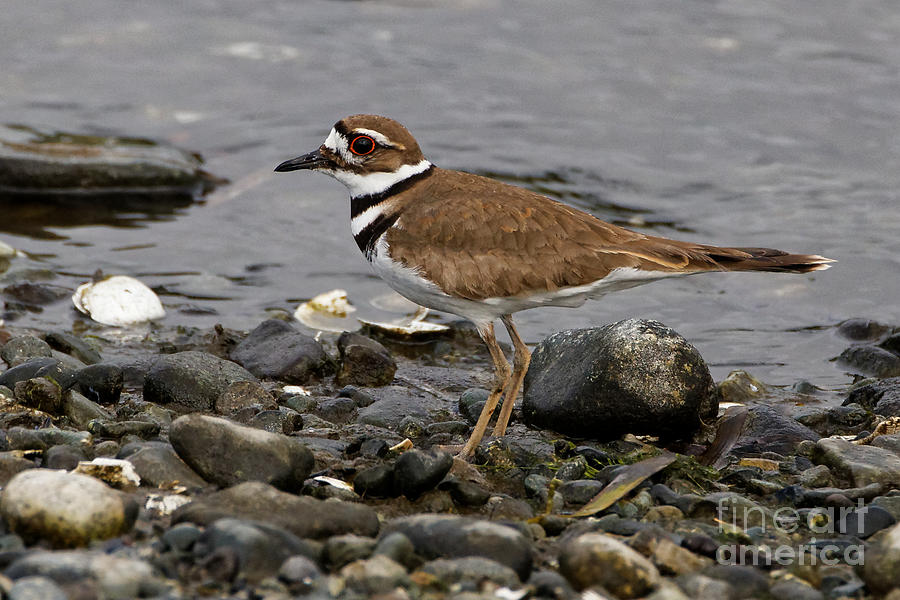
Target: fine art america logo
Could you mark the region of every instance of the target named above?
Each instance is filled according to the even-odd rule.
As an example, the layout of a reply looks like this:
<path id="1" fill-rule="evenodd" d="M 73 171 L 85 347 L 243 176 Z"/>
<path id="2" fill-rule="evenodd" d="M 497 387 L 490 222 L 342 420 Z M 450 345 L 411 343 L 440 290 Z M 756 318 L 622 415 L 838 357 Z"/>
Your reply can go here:
<path id="1" fill-rule="evenodd" d="M 856 507 L 837 507 L 798 509 L 791 507 L 780 507 L 771 514 L 758 505 L 736 505 L 728 499 L 721 499 L 717 505 L 719 531 L 735 543 L 720 545 L 716 553 L 716 559 L 721 564 L 762 566 L 819 565 L 845 564 L 858 567 L 864 563 L 864 546 L 858 538 L 864 533 L 864 522 L 868 509 L 860 498 Z M 789 543 L 799 538 L 806 540 L 800 543 Z"/>

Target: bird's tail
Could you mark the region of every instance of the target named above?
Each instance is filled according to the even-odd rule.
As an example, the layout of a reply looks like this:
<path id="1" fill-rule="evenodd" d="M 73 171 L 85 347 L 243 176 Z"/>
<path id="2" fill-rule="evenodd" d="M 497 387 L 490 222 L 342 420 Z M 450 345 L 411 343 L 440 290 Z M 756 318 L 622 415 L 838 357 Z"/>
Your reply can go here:
<path id="1" fill-rule="evenodd" d="M 768 248 L 732 248 L 709 246 L 701 246 L 706 256 L 722 270 L 727 271 L 757 271 L 795 273 L 805 273 L 829 269 L 834 260 L 819 255 L 793 254 L 780 250 Z"/>

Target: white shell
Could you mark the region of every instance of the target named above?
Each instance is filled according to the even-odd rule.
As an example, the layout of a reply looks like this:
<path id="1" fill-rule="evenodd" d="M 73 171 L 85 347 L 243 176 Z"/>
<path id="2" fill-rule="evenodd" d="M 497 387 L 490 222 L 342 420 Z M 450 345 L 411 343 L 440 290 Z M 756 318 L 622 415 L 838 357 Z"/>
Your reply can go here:
<path id="1" fill-rule="evenodd" d="M 148 287 L 137 279 L 119 275 L 96 282 L 88 282 L 78 287 L 72 299 L 77 310 L 89 316 L 92 320 L 106 325 L 123 326 L 162 318 L 166 315 L 158 296 Z"/>
<path id="2" fill-rule="evenodd" d="M 346 290 L 336 289 L 318 295 L 307 302 L 300 304 L 294 314 L 294 318 L 310 328 L 325 331 L 341 332 L 347 330 L 356 329 L 355 324 L 347 320 L 348 314 L 357 310 L 349 303 Z"/>
<path id="3" fill-rule="evenodd" d="M 126 460 L 101 457 L 90 461 L 80 461 L 73 472 L 88 475 L 105 482 L 114 487 L 120 489 L 134 488 L 140 486 L 140 478 L 134 468 L 133 464 Z"/>
<path id="4" fill-rule="evenodd" d="M 428 322 L 424 320 L 428 313 L 428 309 L 420 306 L 416 313 L 411 318 L 407 317 L 387 322 L 381 322 L 358 319 L 362 324 L 367 326 L 372 329 L 386 333 L 397 334 L 412 337 L 423 334 L 431 334 L 446 331 L 450 328 L 445 325 Z"/>

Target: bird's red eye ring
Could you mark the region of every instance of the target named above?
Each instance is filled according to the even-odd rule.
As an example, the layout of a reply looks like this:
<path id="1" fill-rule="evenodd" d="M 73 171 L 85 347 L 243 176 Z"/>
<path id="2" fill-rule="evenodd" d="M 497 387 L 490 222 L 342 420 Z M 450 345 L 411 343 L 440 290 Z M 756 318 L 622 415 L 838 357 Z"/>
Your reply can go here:
<path id="1" fill-rule="evenodd" d="M 365 135 L 359 135 L 352 140 L 349 145 L 349 148 L 353 154 L 360 156 L 364 156 L 372 153 L 376 146 L 374 139 L 372 137 Z"/>

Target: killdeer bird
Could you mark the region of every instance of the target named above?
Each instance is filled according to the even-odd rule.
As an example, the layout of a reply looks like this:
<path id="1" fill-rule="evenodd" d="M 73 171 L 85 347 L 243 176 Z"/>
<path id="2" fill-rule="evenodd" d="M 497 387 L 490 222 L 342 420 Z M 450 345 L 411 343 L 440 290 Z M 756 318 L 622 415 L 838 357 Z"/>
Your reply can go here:
<path id="1" fill-rule="evenodd" d="M 396 291 L 419 305 L 459 315 L 473 322 L 490 353 L 494 369 L 493 387 L 482 413 L 460 456 L 468 457 L 479 444 L 501 397 L 505 398 L 492 435 L 503 436 L 530 360 L 530 352 L 513 325 L 514 312 L 541 306 L 579 307 L 587 299 L 668 277 L 715 271 L 763 271 L 801 273 L 827 269 L 832 260 L 816 255 L 793 254 L 769 248 L 731 248 L 671 240 L 624 229 L 532 191 L 473 174 L 437 168 L 425 158 L 412 134 L 401 124 L 381 115 L 353 115 L 337 122 L 319 149 L 279 164 L 274 171 L 317 170 L 334 177 L 350 190 L 351 228 L 356 243 L 375 271 Z M 514 347 L 513 367 L 508 363 L 495 338 L 494 321 L 499 318 L 507 328 Z"/>

